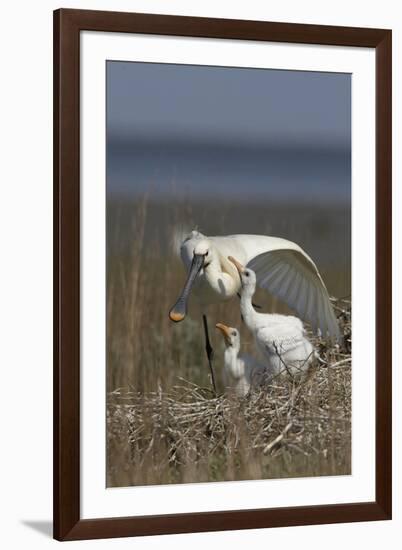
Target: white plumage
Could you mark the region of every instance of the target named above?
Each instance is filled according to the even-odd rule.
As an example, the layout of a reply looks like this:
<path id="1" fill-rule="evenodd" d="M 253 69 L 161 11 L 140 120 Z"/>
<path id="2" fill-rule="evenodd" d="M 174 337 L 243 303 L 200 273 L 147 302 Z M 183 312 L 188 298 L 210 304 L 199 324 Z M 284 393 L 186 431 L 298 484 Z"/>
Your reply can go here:
<path id="1" fill-rule="evenodd" d="M 225 388 L 233 389 L 238 396 L 245 396 L 249 391 L 251 386 L 256 386 L 267 380 L 272 373 L 269 367 L 260 363 L 253 357 L 247 354 L 240 354 L 240 334 L 237 328 L 227 326 L 221 323 L 215 325 L 221 332 L 223 336 L 225 344 L 223 379 Z"/>
<path id="2" fill-rule="evenodd" d="M 241 286 L 239 276 L 233 264 L 228 261 L 228 256 L 232 256 L 255 272 L 258 285 L 282 300 L 304 320 L 309 322 L 314 330 L 335 339 L 339 336 L 338 324 L 331 305 L 326 287 L 313 260 L 295 243 L 281 238 L 257 235 L 239 235 L 207 237 L 198 231 L 192 231 L 182 242 L 180 252 L 182 260 L 189 271 L 188 279 L 178 300 L 170 312 L 170 318 L 177 322 L 183 320 L 187 311 L 187 299 L 193 286 L 203 308 L 210 304 L 229 299 L 238 294 Z"/>
<path id="3" fill-rule="evenodd" d="M 300 319 L 293 316 L 274 314 L 265 314 L 256 312 L 252 304 L 252 300 L 256 287 L 256 276 L 253 270 L 244 267 L 237 259 L 230 257 L 230 261 L 236 266 L 241 280 L 241 290 L 240 309 L 244 323 L 253 335 L 257 346 L 268 362 L 271 372 L 277 373 L 284 371 L 294 374 L 306 371 L 312 363 L 315 356 L 315 351 L 313 346 L 306 336 L 303 324 Z"/>

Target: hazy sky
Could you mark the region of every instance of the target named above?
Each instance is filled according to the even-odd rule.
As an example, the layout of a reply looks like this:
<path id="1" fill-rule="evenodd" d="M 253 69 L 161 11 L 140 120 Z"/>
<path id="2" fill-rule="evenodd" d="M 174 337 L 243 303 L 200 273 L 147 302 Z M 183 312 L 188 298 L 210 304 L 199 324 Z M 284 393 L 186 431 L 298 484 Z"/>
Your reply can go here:
<path id="1" fill-rule="evenodd" d="M 331 199 L 350 201 L 351 91 L 351 76 L 345 74 L 138 63 L 112 61 L 107 64 L 107 81 L 108 193 L 130 193 L 143 192 L 150 184 L 158 187 L 158 193 L 170 193 L 171 189 L 196 194 L 217 194 L 231 192 L 237 196 L 253 193 L 258 197 L 297 198 L 316 200 L 324 195 Z"/>

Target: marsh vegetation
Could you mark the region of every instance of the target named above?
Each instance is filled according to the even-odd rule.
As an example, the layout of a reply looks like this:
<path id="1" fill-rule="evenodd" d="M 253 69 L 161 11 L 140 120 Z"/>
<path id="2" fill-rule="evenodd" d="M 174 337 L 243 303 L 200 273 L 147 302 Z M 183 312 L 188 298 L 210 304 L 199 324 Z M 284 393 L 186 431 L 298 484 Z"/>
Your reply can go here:
<path id="1" fill-rule="evenodd" d="M 238 202 L 166 201 L 151 201 L 145 196 L 133 200 L 109 200 L 107 212 L 107 485 L 115 486 L 348 474 L 351 466 L 351 436 L 350 211 L 342 204 L 324 205 Z M 241 398 L 223 393 L 222 374 L 222 339 L 212 327 L 219 321 L 241 329 L 242 351 L 255 354 L 251 336 L 241 322 L 237 300 L 211 308 L 210 332 L 215 353 L 214 365 L 218 383 L 218 396 L 212 392 L 205 354 L 201 315 L 196 303 L 190 303 L 190 314 L 182 323 L 174 324 L 168 319 L 168 313 L 182 286 L 185 275 L 180 259 L 172 253 L 172 243 L 179 228 L 192 230 L 195 226 L 209 234 L 254 233 L 285 237 L 300 244 L 316 262 L 331 295 L 339 298 L 334 301 L 343 336 L 341 343 L 335 346 L 315 337 L 321 360 L 306 378 L 277 377 L 264 386 Z M 254 300 L 266 311 L 289 313 L 288 308 L 265 292 L 258 291 Z"/>

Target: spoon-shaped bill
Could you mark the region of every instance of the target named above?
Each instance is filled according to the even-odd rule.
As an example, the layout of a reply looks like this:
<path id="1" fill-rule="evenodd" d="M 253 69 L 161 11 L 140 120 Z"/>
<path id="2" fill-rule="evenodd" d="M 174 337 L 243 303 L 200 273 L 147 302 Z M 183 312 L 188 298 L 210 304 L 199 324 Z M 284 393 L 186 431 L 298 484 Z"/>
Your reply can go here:
<path id="1" fill-rule="evenodd" d="M 196 278 L 204 263 L 204 256 L 194 254 L 186 282 L 180 295 L 174 306 L 170 309 L 169 315 L 170 319 L 175 322 L 179 322 L 183 320 L 187 313 L 187 303 L 190 292 Z"/>

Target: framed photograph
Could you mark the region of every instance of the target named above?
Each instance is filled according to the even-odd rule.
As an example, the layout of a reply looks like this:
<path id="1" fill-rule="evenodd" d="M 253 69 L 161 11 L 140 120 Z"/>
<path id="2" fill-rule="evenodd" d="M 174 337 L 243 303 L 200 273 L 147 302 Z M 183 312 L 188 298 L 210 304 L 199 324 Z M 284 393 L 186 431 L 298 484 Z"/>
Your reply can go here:
<path id="1" fill-rule="evenodd" d="M 54 12 L 54 537 L 67 540 L 391 519 L 391 34 L 389 30 L 62 9 Z"/>

